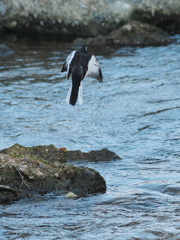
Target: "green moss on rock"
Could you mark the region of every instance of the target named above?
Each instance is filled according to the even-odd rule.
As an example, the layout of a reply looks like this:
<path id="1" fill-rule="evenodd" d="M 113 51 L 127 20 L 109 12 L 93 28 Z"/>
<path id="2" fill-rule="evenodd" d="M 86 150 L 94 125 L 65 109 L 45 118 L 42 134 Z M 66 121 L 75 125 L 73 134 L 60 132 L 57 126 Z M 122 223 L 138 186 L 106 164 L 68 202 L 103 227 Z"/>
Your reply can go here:
<path id="1" fill-rule="evenodd" d="M 100 192 L 106 192 L 106 183 L 104 179 L 98 172 L 93 169 L 88 168 L 84 167 L 79 167 L 68 164 L 63 163 L 58 160 L 62 159 L 58 154 L 62 157 L 60 150 L 52 145 L 44 146 L 31 147 L 27 148 L 18 144 L 16 144 L 11 147 L 0 151 L 0 188 L 1 192 L 0 197 L 0 203 L 4 203 L 4 202 L 18 199 L 23 197 L 32 196 L 38 193 L 46 193 L 52 191 L 72 191 L 79 196 Z M 45 160 L 41 157 L 44 157 L 48 160 Z M 63 154 L 67 154 L 64 151 Z"/>

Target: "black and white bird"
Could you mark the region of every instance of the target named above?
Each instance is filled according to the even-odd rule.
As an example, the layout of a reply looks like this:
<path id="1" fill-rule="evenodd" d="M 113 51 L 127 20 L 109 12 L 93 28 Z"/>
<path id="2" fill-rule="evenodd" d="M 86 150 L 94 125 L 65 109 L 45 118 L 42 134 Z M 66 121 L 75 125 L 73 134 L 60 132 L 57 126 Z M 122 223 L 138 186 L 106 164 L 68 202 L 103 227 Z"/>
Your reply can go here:
<path id="1" fill-rule="evenodd" d="M 100 82 L 103 82 L 103 77 L 101 69 L 99 65 L 98 61 L 94 55 L 89 55 L 87 52 L 87 46 L 83 46 L 80 50 L 76 50 L 69 54 L 64 63 L 61 72 L 67 71 L 67 79 L 72 78 L 72 82 L 69 89 L 66 99 L 66 101 L 72 105 L 76 105 L 77 99 L 79 100 L 79 104 L 82 104 L 83 102 L 82 81 L 84 78 L 89 77 L 96 79 Z"/>

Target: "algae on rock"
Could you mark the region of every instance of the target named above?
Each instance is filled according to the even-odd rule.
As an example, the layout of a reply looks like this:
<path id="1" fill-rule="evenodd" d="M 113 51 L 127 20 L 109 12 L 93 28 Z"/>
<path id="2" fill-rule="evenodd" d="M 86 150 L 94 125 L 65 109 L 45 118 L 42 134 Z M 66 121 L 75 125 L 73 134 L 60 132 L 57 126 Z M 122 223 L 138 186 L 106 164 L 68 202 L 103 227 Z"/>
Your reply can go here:
<path id="1" fill-rule="evenodd" d="M 28 148 L 18 144 L 16 144 L 11 147 L 0 151 L 0 203 L 16 200 L 24 197 L 28 197 L 38 193 L 45 193 L 53 191 L 73 191 L 76 195 L 81 196 L 94 193 L 102 193 L 106 191 L 106 183 L 104 179 L 96 170 L 85 167 L 79 167 L 64 163 L 69 157 L 73 156 L 73 150 L 71 155 L 67 155 L 68 151 L 64 151 L 52 145 L 31 147 Z M 97 156 L 99 152 L 100 152 L 100 160 L 104 156 L 101 151 L 95 151 L 91 151 L 89 157 Z M 106 157 L 113 157 L 120 158 L 112 152 L 106 149 L 105 152 L 111 155 Z M 83 153 L 84 155 L 84 159 L 88 159 L 87 154 Z"/>

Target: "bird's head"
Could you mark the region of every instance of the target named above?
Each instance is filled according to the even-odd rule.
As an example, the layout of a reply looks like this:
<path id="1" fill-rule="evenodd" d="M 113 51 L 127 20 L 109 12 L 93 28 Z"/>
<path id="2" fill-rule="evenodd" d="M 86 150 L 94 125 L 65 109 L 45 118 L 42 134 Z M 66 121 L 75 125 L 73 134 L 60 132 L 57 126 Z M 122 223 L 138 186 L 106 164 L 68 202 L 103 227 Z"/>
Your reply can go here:
<path id="1" fill-rule="evenodd" d="M 80 52 L 88 54 L 87 53 L 87 46 L 83 46 L 80 50 Z"/>

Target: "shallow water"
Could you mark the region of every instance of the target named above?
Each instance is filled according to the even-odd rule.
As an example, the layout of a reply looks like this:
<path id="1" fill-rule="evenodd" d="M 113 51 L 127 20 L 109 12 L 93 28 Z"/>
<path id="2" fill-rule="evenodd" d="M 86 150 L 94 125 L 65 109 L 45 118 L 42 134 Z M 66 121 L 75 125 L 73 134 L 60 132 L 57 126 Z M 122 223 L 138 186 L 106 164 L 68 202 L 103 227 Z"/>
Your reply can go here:
<path id="1" fill-rule="evenodd" d="M 137 239 L 141 240 L 150 239 L 167 239 L 176 240 L 180 239 L 180 146 L 180 64 L 180 36 L 176 36 L 178 42 L 169 46 L 137 48 L 128 47 L 115 49 L 89 49 L 98 57 L 104 76 L 104 82 L 100 84 L 97 80 L 88 79 L 83 82 L 84 104 L 73 107 L 64 102 L 71 81 L 65 81 L 65 74 L 60 72 L 63 61 L 69 52 L 73 50 L 74 46 L 53 41 L 19 41 L 12 39 L 4 43 L 13 50 L 13 54 L 0 58 L 0 150 L 17 143 L 27 146 L 53 144 L 58 147 L 65 147 L 71 150 L 78 149 L 85 151 L 107 147 L 121 156 L 122 160 L 99 162 L 74 161 L 74 164 L 91 167 L 99 171 L 107 183 L 107 193 L 74 200 L 66 198 L 62 195 L 51 194 L 28 200 L 22 200 L 12 205 L 0 207 L 0 239 L 93 239 L 114 240 Z"/>

